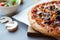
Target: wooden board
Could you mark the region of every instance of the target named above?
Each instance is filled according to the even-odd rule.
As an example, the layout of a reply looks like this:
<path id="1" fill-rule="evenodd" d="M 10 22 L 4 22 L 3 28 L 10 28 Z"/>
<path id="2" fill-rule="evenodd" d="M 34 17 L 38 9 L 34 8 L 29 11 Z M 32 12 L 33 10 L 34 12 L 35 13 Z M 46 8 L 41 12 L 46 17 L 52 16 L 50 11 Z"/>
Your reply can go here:
<path id="1" fill-rule="evenodd" d="M 28 27 L 28 31 L 27 34 L 29 37 L 44 37 L 44 38 L 50 38 L 55 40 L 58 40 L 59 39 L 53 38 L 54 37 L 47 36 L 34 30 L 31 26 Z M 60 39 L 59 40 L 60 40 Z"/>
<path id="2" fill-rule="evenodd" d="M 36 31 L 30 26 L 29 25 L 27 35 L 31 37 L 49 37 L 45 35 Z"/>
<path id="3" fill-rule="evenodd" d="M 33 28 L 29 26 L 28 29 L 28 33 L 27 31 L 28 36 L 39 36 L 41 34 L 37 32 L 33 29 L 31 29 Z"/>

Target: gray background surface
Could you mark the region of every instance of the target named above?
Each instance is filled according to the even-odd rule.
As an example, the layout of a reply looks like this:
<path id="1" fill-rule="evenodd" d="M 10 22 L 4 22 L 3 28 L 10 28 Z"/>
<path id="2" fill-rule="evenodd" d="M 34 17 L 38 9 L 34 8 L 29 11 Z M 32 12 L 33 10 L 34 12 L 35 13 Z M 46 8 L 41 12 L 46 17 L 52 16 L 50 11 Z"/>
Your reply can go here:
<path id="1" fill-rule="evenodd" d="M 8 32 L 5 26 L 5 25 L 0 23 L 0 40 L 57 40 L 53 38 L 41 37 L 29 37 L 27 36 L 27 32 L 28 26 L 14 19 L 12 19 L 18 22 L 19 23 L 18 30 L 17 31 L 12 33 L 13 32 Z M 20 11 L 24 10 L 25 8 L 29 7 L 29 6 L 34 4 L 34 0 L 24 0 L 24 1 L 23 5 L 20 6 L 17 13 Z"/>

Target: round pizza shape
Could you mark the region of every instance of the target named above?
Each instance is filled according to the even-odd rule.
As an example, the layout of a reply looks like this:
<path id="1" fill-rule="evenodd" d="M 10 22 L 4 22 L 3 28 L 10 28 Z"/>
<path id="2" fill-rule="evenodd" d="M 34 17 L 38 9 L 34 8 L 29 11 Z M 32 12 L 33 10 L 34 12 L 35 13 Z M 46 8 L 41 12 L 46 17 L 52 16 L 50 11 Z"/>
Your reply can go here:
<path id="1" fill-rule="evenodd" d="M 31 25 L 33 29 L 37 30 L 35 31 L 39 31 L 39 32 L 49 36 L 56 37 L 60 38 L 60 1 L 50 1 L 52 2 L 48 2 L 40 4 L 39 4 L 33 7 L 29 12 L 28 17 Z"/>

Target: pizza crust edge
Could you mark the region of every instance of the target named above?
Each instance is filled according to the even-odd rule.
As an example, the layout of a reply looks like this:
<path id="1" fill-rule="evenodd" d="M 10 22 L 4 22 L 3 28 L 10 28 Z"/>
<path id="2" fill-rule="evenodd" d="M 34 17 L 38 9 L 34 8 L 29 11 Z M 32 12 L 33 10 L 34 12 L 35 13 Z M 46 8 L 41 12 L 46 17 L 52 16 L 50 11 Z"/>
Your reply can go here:
<path id="1" fill-rule="evenodd" d="M 38 24 L 37 23 L 33 18 L 32 20 L 32 12 L 31 14 L 32 9 L 31 9 L 28 14 L 28 19 L 30 23 L 32 28 L 39 32 L 44 34 L 48 36 L 57 37 L 55 38 L 60 38 L 60 34 L 55 31 L 51 32 L 48 32 L 48 30 L 42 27 Z"/>

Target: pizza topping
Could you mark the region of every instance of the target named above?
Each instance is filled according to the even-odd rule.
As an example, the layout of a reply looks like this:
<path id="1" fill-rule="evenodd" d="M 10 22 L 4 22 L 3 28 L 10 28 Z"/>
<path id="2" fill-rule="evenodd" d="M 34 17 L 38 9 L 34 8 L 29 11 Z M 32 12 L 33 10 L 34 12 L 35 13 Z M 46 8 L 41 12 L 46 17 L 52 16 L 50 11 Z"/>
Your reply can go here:
<path id="1" fill-rule="evenodd" d="M 57 7 L 57 2 L 51 2 L 55 4 L 51 4 L 47 3 L 41 4 L 37 7 L 33 8 L 32 13 L 33 13 L 33 17 L 40 26 L 41 24 L 44 25 L 45 24 L 46 25 L 47 23 L 48 27 L 57 28 L 55 27 L 60 26 L 60 10 L 58 6 Z M 52 32 L 53 30 L 54 29 L 49 30 Z"/>
<path id="2" fill-rule="evenodd" d="M 32 16 L 32 19 L 36 18 L 38 16 L 34 13 Z"/>
<path id="3" fill-rule="evenodd" d="M 51 32 L 54 30 L 52 29 L 48 30 Z"/>
<path id="4" fill-rule="evenodd" d="M 40 19 L 42 17 L 42 13 L 40 13 L 39 15 Z"/>
<path id="5" fill-rule="evenodd" d="M 44 14 L 47 16 L 45 16 L 45 20 L 50 20 L 50 14 L 46 13 L 48 14 Z"/>
<path id="6" fill-rule="evenodd" d="M 39 9 L 36 14 L 41 14 L 42 13 Z"/>
<path id="7" fill-rule="evenodd" d="M 52 21 L 46 21 L 45 23 L 49 24 L 48 25 L 52 24 Z"/>
<path id="8" fill-rule="evenodd" d="M 45 14 L 41 13 L 39 14 L 38 14 L 41 19 L 41 17 L 44 18 L 41 16 L 45 16 L 43 15 Z"/>
<path id="9" fill-rule="evenodd" d="M 56 23 L 59 27 L 60 25 L 60 21 L 57 21 Z"/>
<path id="10" fill-rule="evenodd" d="M 55 5 L 50 5 L 49 11 L 50 9 L 51 11 L 55 9 Z"/>
<path id="11" fill-rule="evenodd" d="M 56 20 L 60 21 L 60 16 L 56 16 Z"/>
<path id="12" fill-rule="evenodd" d="M 34 7 L 32 13 L 36 13 L 37 11 L 36 7 L 35 9 Z"/>
<path id="13" fill-rule="evenodd" d="M 56 11 L 57 15 L 60 15 L 60 10 L 58 10 Z"/>
<path id="14" fill-rule="evenodd" d="M 44 24 L 45 24 L 49 22 L 44 22 Z"/>
<path id="15" fill-rule="evenodd" d="M 52 5 L 48 5 L 46 6 L 45 4 L 44 8 L 47 9 L 51 11 L 55 10 L 55 8 L 56 8 L 54 4 L 53 5 L 51 4 Z"/>
<path id="16" fill-rule="evenodd" d="M 50 18 L 47 18 L 47 20 L 50 20 Z"/>

